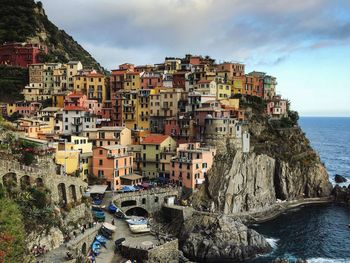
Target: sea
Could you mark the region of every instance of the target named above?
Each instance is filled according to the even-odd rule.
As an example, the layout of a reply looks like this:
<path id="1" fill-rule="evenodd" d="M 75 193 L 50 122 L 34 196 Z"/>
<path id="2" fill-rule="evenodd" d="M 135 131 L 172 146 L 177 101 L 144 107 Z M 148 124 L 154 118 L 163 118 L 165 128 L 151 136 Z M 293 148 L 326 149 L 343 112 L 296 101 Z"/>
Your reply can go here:
<path id="1" fill-rule="evenodd" d="M 254 263 L 260 263 L 270 262 L 278 257 L 281 258 L 287 258 L 291 262 L 295 262 L 296 258 L 306 259 L 309 263 L 350 263 L 350 226 L 350 207 L 332 204 L 324 204 L 299 207 L 289 211 L 270 221 L 260 224 L 250 226 L 266 237 L 267 240 L 273 248 L 273 251 L 269 254 L 258 257 L 250 262 Z M 334 175 L 339 174 L 350 180 L 350 118 L 312 117 L 301 117 L 299 123 L 313 147 L 319 154 L 329 173 L 330 180 L 334 185 Z"/>

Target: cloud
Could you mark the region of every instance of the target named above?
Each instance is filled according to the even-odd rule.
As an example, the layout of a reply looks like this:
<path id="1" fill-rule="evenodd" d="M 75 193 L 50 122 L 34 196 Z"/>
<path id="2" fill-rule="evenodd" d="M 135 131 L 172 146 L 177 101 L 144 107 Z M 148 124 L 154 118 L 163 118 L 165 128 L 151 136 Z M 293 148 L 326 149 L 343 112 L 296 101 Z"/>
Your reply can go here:
<path id="1" fill-rule="evenodd" d="M 239 60 L 257 64 L 261 62 L 275 64 L 283 62 L 289 55 L 298 50 L 321 48 L 338 45 L 349 45 L 350 37 L 350 18 L 349 14 L 350 6 L 349 1 L 343 0 L 305 0 L 301 1 L 279 0 L 272 1 L 256 0 L 245 1 L 241 0 L 132 0 L 126 1 L 122 0 L 43 0 L 44 7 L 50 19 L 84 45 L 101 63 L 109 68 L 115 67 L 119 64 L 128 60 L 137 63 L 144 63 L 147 58 L 149 63 L 153 63 L 164 55 L 181 56 L 186 53 L 210 55 L 219 60 Z"/>

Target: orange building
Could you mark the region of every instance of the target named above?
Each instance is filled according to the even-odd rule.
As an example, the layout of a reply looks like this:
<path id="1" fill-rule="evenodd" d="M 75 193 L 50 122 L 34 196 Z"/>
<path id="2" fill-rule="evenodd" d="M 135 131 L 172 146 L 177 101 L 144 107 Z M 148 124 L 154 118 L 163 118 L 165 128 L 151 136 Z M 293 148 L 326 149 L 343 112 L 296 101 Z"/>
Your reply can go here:
<path id="1" fill-rule="evenodd" d="M 107 146 L 97 147 L 93 149 L 93 175 L 101 178 L 105 178 L 108 186 L 111 190 L 112 189 L 116 190 L 121 189 L 122 182 L 128 179 L 133 178 L 138 175 L 133 175 L 133 157 L 131 153 L 129 153 L 126 146 L 116 145 L 111 146 Z M 141 176 L 135 179 L 140 180 L 136 182 L 141 183 Z"/>

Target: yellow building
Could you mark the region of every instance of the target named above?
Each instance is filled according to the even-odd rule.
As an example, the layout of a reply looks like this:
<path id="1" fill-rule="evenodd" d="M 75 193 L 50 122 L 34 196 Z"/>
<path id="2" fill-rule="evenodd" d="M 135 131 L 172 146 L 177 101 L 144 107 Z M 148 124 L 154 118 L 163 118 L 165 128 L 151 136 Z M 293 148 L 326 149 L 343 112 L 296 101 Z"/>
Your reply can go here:
<path id="1" fill-rule="evenodd" d="M 85 94 L 89 100 L 96 100 L 101 103 L 101 102 L 105 102 L 106 98 L 106 89 L 105 76 L 93 70 L 94 71 L 81 71 L 76 75 L 74 77 L 74 91 L 77 92 L 81 92 Z"/>
<path id="2" fill-rule="evenodd" d="M 7 103 L 6 106 L 6 112 L 7 116 L 11 116 L 12 114 L 16 112 L 16 103 Z"/>
<path id="3" fill-rule="evenodd" d="M 63 108 L 64 106 L 65 95 L 66 97 L 67 93 L 60 92 L 62 93 L 53 94 L 52 97 L 52 107 L 54 107 Z"/>
<path id="4" fill-rule="evenodd" d="M 77 150 L 57 150 L 55 156 L 55 163 L 62 166 L 61 167 L 62 174 L 75 176 L 80 173 L 79 172 L 79 163 L 80 165 L 79 156 L 80 152 Z"/>
<path id="5" fill-rule="evenodd" d="M 218 83 L 216 89 L 217 87 L 216 94 L 216 99 L 219 100 L 226 99 L 230 98 L 231 94 L 231 85 L 224 83 Z"/>
<path id="6" fill-rule="evenodd" d="M 232 94 L 241 94 L 243 93 L 243 89 L 245 84 L 244 77 L 233 77 L 231 89 Z"/>
<path id="7" fill-rule="evenodd" d="M 161 172 L 163 171 L 162 167 L 166 163 L 161 162 L 162 156 L 166 153 L 175 153 L 176 149 L 176 141 L 167 135 L 157 134 L 150 134 L 149 136 L 145 137 L 141 143 L 142 147 L 141 149 L 142 167 L 142 175 L 150 178 L 154 178 L 158 177 Z"/>
<path id="8" fill-rule="evenodd" d="M 175 72 L 180 70 L 181 68 L 181 60 L 176 58 L 165 58 L 164 65 L 164 69 L 169 73 L 175 73 Z"/>
<path id="9" fill-rule="evenodd" d="M 136 72 L 129 72 L 124 74 L 123 85 L 123 89 L 126 90 L 139 90 L 141 87 L 141 82 L 140 73 Z"/>
<path id="10" fill-rule="evenodd" d="M 233 108 L 238 110 L 239 108 L 239 99 L 223 99 L 225 100 L 220 100 L 220 103 L 228 107 Z"/>
<path id="11" fill-rule="evenodd" d="M 87 180 L 88 175 L 92 173 L 92 143 L 89 142 L 87 137 L 75 136 L 71 136 L 70 142 L 60 143 L 54 143 L 53 146 L 56 150 L 55 160 L 56 164 L 61 165 L 63 173 L 70 175 L 79 175 L 82 180 Z"/>
<path id="12" fill-rule="evenodd" d="M 145 130 L 149 130 L 150 128 L 150 113 L 149 115 L 150 107 L 150 90 L 145 89 L 141 89 L 138 91 L 137 106 L 137 112 L 138 116 L 137 125 L 138 129 Z"/>

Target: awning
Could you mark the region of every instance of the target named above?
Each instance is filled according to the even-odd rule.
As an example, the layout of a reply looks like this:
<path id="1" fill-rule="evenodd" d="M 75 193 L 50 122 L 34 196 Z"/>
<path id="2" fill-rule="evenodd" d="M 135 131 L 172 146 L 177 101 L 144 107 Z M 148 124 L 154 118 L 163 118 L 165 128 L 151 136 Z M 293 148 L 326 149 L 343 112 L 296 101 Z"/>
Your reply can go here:
<path id="1" fill-rule="evenodd" d="M 88 187 L 90 188 L 87 192 L 91 194 L 104 194 L 108 186 L 106 185 L 93 185 Z"/>
<path id="2" fill-rule="evenodd" d="M 142 176 L 135 174 L 131 174 L 133 175 L 126 175 L 121 177 L 121 179 L 130 180 L 135 180 L 142 179 Z"/>

